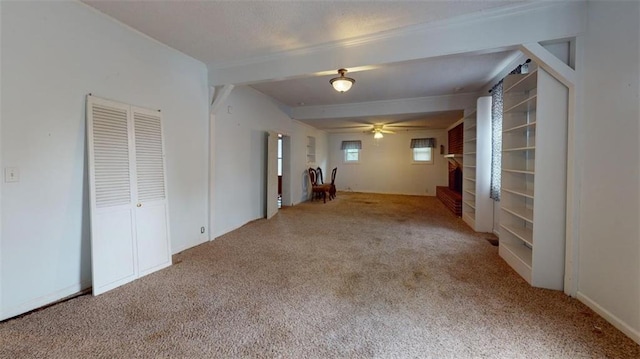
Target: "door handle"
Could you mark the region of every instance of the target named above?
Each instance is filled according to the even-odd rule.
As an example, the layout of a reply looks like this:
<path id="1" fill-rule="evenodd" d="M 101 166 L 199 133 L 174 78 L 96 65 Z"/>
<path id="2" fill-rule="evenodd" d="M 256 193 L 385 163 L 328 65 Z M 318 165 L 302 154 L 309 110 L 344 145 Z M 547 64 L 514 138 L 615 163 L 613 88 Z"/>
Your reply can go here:
<path id="1" fill-rule="evenodd" d="M 136 207 L 137 206 L 138 207 L 142 207 L 142 203 L 137 203 Z"/>

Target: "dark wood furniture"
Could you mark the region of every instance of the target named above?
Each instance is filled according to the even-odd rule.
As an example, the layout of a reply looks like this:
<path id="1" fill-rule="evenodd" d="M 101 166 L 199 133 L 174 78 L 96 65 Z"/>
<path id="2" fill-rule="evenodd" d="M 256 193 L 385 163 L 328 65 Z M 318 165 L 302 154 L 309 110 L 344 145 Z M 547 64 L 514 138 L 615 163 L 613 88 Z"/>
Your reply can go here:
<path id="1" fill-rule="evenodd" d="M 322 197 L 324 203 L 326 203 L 326 199 L 331 189 L 331 184 L 318 184 L 318 173 L 316 169 L 310 168 L 309 167 L 308 172 L 312 187 L 312 198 L 310 199 L 318 198 Z"/>

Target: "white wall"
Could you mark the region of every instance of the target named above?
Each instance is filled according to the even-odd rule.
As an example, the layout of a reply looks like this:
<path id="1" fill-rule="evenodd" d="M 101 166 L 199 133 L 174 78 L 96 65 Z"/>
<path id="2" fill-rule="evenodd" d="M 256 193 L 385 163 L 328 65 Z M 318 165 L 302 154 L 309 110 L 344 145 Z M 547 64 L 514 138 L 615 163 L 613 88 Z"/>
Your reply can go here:
<path id="1" fill-rule="evenodd" d="M 2 183 L 2 230 L 0 240 L 1 258 L 2 318 L 24 312 L 91 286 L 89 222 L 85 145 L 85 97 L 87 93 L 144 107 L 161 109 L 164 118 L 172 251 L 176 252 L 206 240 L 206 234 L 200 235 L 200 227 L 207 224 L 207 153 L 208 103 L 207 70 L 205 65 L 123 26 L 79 2 L 2 2 L 1 24 L 2 48 L 1 168 L 19 167 L 20 183 Z"/>
<path id="2" fill-rule="evenodd" d="M 639 174 L 640 162 L 639 131 L 640 111 L 639 107 L 640 21 L 640 2 L 589 2 L 588 7 L 588 19 L 584 53 L 584 117 L 582 125 L 584 132 L 584 148 L 580 148 L 584 157 L 584 167 L 579 176 L 582 180 L 582 192 L 579 211 L 580 225 L 578 297 L 609 320 L 620 329 L 640 343 L 640 240 L 639 219 L 640 207 Z"/>
<path id="3" fill-rule="evenodd" d="M 428 131 L 406 131 L 393 134 L 385 134 L 383 139 L 375 141 L 371 133 L 353 133 L 329 134 L 329 165 L 326 172 L 330 174 L 330 169 L 337 167 L 336 186 L 338 190 L 349 190 L 359 192 L 367 192 L 414 195 L 435 195 L 435 186 L 448 186 L 448 161 L 440 153 L 439 148 L 442 143 L 447 147 L 447 130 L 432 130 Z M 434 164 L 412 164 L 411 138 L 432 137 L 436 138 L 436 148 L 434 148 Z M 344 152 L 340 149 L 342 140 L 362 140 L 362 149 L 360 153 L 360 162 L 356 164 L 344 164 Z"/>
<path id="4" fill-rule="evenodd" d="M 326 161 L 326 134 L 293 120 L 280 109 L 278 104 L 263 94 L 247 86 L 241 86 L 233 89 L 220 112 L 215 115 L 215 171 L 213 186 L 215 200 L 214 215 L 214 237 L 222 235 L 251 221 L 265 216 L 266 140 L 266 130 L 291 136 L 291 192 L 294 205 L 306 199 L 303 189 L 306 185 L 305 180 L 307 135 L 316 137 L 316 155 L 319 163 Z"/>

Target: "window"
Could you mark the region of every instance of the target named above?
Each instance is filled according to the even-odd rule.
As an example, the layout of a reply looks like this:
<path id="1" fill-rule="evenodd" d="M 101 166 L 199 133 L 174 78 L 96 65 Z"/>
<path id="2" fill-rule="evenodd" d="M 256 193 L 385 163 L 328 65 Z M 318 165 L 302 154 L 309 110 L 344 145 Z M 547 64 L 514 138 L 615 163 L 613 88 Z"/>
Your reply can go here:
<path id="1" fill-rule="evenodd" d="M 341 148 L 344 152 L 344 163 L 359 163 L 359 152 L 362 148 L 362 144 L 360 140 L 351 140 L 349 141 L 342 141 Z"/>
<path id="2" fill-rule="evenodd" d="M 435 138 L 417 138 L 411 139 L 410 148 L 412 149 L 412 153 L 413 163 L 426 164 L 433 164 L 433 149 L 436 144 Z"/>
<path id="3" fill-rule="evenodd" d="M 424 148 L 413 148 L 413 162 L 420 163 L 433 163 L 432 151 L 432 147 L 426 147 Z"/>
<path id="4" fill-rule="evenodd" d="M 359 149 L 345 149 L 344 152 L 344 162 L 347 163 L 355 163 L 359 162 Z"/>

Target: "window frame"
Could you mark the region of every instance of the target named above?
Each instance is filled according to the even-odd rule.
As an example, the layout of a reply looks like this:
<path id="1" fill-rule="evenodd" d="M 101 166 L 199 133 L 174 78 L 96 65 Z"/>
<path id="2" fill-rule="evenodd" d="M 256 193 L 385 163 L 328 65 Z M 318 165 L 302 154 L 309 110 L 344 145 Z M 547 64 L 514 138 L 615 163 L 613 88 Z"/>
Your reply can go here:
<path id="1" fill-rule="evenodd" d="M 429 147 L 424 147 L 422 148 L 412 148 L 411 151 L 411 162 L 412 164 L 423 165 L 430 165 L 434 164 L 434 153 L 433 148 Z M 428 160 L 416 160 L 416 150 L 422 150 L 424 149 L 428 149 L 430 153 L 430 159 Z"/>
<path id="2" fill-rule="evenodd" d="M 346 164 L 358 164 L 360 161 L 360 153 L 361 149 L 344 149 L 343 152 L 343 163 Z M 357 155 L 357 160 L 349 160 L 347 159 L 348 153 L 351 151 L 355 151 L 355 152 Z"/>

